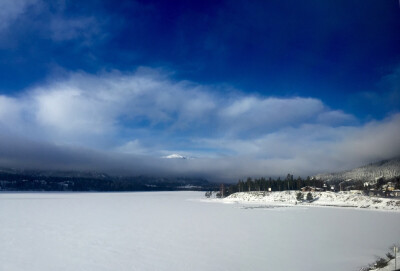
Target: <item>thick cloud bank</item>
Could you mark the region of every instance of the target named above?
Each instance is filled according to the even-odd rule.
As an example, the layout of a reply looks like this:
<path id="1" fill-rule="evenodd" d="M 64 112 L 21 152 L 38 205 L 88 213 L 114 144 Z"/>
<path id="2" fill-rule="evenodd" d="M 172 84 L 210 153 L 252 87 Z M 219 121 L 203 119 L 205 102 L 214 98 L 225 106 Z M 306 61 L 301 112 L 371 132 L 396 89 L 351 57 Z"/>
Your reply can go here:
<path id="1" fill-rule="evenodd" d="M 343 111 L 329 108 L 319 99 L 307 97 L 268 97 L 250 94 L 219 86 L 207 86 L 185 81 L 173 81 L 167 73 L 152 69 L 142 68 L 133 73 L 105 72 L 100 74 L 72 73 L 62 78 L 54 79 L 29 89 L 17 96 L 0 95 L 0 132 L 1 136 L 0 161 L 5 165 L 47 168 L 69 168 L 114 171 L 122 171 L 133 174 L 163 174 L 198 175 L 235 181 L 237 177 L 263 175 L 267 176 L 280 175 L 290 172 L 300 176 L 326 171 L 340 170 L 400 154 L 400 114 L 394 113 L 385 119 L 361 123 L 354 116 Z M 177 153 L 197 159 L 179 160 L 159 158 L 172 153 Z"/>

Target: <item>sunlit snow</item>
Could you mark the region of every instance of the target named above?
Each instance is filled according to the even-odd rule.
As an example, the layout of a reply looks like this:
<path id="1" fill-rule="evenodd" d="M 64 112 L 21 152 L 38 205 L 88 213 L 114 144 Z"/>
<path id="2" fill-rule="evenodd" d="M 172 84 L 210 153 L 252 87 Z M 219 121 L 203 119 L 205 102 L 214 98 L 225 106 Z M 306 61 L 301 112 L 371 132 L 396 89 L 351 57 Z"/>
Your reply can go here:
<path id="1" fill-rule="evenodd" d="M 384 256 L 390 245 L 400 240 L 400 214 L 396 212 L 380 212 L 364 210 L 309 207 L 261 208 L 245 208 L 237 203 L 225 204 L 203 201 L 204 192 L 154 192 L 146 193 L 0 193 L 0 270 L 26 271 L 67 270 L 114 270 L 253 270 L 354 270 L 374 260 L 376 256 Z"/>

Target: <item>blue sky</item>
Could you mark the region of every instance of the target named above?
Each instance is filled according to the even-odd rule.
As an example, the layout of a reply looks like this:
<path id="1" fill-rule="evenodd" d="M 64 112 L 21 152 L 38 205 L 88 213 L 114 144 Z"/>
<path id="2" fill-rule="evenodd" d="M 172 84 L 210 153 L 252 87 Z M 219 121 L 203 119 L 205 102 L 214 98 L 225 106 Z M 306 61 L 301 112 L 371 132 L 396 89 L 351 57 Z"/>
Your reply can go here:
<path id="1" fill-rule="evenodd" d="M 4 166 L 71 168 L 82 168 L 82 157 L 86 157 L 87 169 L 125 171 L 135 174 L 157 172 L 186 175 L 206 175 L 212 178 L 231 179 L 245 175 L 264 176 L 292 173 L 302 175 L 339 170 L 399 155 L 400 102 L 400 9 L 398 0 L 329 1 L 137 1 L 83 1 L 7 0 L 0 3 L 0 132 L 2 138 L 0 160 Z M 166 161 L 159 157 L 176 153 L 197 158 L 184 161 Z"/>

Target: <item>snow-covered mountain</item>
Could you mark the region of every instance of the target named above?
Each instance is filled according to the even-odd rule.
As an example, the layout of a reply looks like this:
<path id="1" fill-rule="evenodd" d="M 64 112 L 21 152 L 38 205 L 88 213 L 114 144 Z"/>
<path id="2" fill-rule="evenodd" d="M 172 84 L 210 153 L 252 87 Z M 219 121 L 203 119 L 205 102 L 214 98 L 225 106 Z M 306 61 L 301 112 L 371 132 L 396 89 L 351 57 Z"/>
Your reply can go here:
<path id="1" fill-rule="evenodd" d="M 161 158 L 172 159 L 188 159 L 188 158 L 179 154 L 178 154 L 174 153 L 176 154 L 166 155 L 168 156 L 164 156 Z"/>
<path id="2" fill-rule="evenodd" d="M 170 159 L 181 159 L 186 160 L 186 159 L 190 160 L 192 159 L 196 159 L 196 157 L 190 156 L 184 156 L 180 154 L 174 153 L 175 154 L 171 154 L 166 156 L 162 156 L 161 158 Z"/>
<path id="3" fill-rule="evenodd" d="M 368 182 L 374 182 L 378 178 L 384 177 L 385 179 L 389 179 L 395 177 L 400 176 L 400 157 L 388 160 L 385 160 L 350 170 L 334 173 L 319 174 L 313 177 L 320 180 L 335 182 L 348 180 Z"/>

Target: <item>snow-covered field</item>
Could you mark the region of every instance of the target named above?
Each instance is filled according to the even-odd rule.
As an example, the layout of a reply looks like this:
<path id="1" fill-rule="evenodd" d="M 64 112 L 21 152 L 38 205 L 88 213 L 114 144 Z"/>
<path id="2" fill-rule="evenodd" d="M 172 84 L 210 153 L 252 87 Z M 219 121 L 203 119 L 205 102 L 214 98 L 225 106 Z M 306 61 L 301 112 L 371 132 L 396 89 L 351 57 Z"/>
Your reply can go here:
<path id="1" fill-rule="evenodd" d="M 391 244 L 400 241 L 400 212 L 375 212 L 345 208 L 311 208 L 307 206 L 262 208 L 257 204 L 221 204 L 203 200 L 204 192 L 158 192 L 151 193 L 0 193 L 0 270 L 12 271 L 83 270 L 88 271 L 125 270 L 259 270 L 356 270 L 374 260 L 374 256 L 383 256 Z"/>
<path id="2" fill-rule="evenodd" d="M 305 200 L 301 201 L 296 200 L 296 195 L 299 191 L 283 191 L 281 192 L 242 192 L 233 194 L 228 197 L 223 199 L 224 202 L 251 203 L 287 205 L 331 206 L 334 207 L 348 207 L 378 210 L 400 211 L 400 199 L 372 197 L 362 195 L 361 193 L 357 194 L 350 192 L 311 192 L 313 199 L 311 202 Z M 304 200 L 308 192 L 303 192 Z"/>

